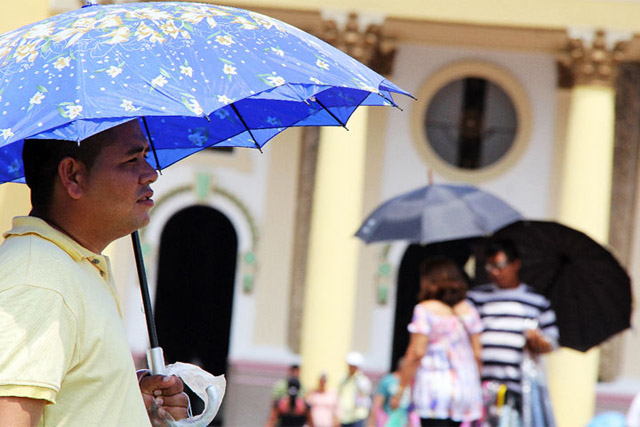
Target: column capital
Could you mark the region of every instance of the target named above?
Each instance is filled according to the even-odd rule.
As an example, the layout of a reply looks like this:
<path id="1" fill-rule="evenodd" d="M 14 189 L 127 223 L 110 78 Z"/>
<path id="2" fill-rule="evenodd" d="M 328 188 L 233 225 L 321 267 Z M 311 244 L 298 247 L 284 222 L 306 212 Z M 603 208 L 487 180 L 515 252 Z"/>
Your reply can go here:
<path id="1" fill-rule="evenodd" d="M 597 85 L 613 87 L 617 76 L 617 66 L 623 59 L 630 38 L 629 34 L 606 32 L 602 29 L 582 31 L 570 29 L 568 42 L 558 60 L 561 86 L 586 85 Z"/>
<path id="2" fill-rule="evenodd" d="M 377 72 L 384 75 L 390 75 L 396 51 L 395 41 L 384 34 L 382 26 L 385 18 L 377 16 L 371 20 L 371 16 L 359 15 L 354 12 L 347 13 L 341 12 L 337 13 L 323 13 L 323 19 L 319 37 L 328 43 L 348 54 Z"/>

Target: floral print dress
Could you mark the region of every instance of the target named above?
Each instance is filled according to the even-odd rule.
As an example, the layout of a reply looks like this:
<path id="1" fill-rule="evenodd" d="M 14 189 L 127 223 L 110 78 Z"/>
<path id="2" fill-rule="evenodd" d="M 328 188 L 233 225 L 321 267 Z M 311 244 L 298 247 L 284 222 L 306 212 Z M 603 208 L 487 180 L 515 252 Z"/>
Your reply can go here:
<path id="1" fill-rule="evenodd" d="M 414 310 L 413 318 L 408 327 L 409 332 L 416 334 L 425 334 L 428 338 L 427 350 L 417 370 L 413 387 L 413 399 L 416 410 L 421 418 L 434 419 L 451 419 L 455 421 L 472 421 L 482 418 L 482 396 L 477 366 L 468 335 L 482 332 L 481 320 L 476 310 L 472 308 L 465 316 L 435 314 L 423 305 L 419 303 Z"/>

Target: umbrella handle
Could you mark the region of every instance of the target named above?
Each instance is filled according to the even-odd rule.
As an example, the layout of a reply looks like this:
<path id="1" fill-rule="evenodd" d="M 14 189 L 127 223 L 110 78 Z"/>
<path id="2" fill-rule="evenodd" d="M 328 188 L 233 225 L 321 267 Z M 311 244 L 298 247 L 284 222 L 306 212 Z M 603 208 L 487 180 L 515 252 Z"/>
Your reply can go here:
<path id="1" fill-rule="evenodd" d="M 217 413 L 222 399 L 214 385 L 210 385 L 206 388 L 207 400 L 204 412 L 197 416 L 184 419 L 177 421 L 172 419 L 164 420 L 169 427 L 204 427 L 209 425 Z M 155 347 L 147 350 L 147 360 L 150 371 L 152 375 L 163 375 L 167 374 L 162 347 Z M 191 413 L 189 408 L 189 414 Z"/>
<path id="2" fill-rule="evenodd" d="M 150 372 L 153 375 L 165 375 L 165 362 L 162 347 L 154 347 L 147 350 L 147 361 Z"/>

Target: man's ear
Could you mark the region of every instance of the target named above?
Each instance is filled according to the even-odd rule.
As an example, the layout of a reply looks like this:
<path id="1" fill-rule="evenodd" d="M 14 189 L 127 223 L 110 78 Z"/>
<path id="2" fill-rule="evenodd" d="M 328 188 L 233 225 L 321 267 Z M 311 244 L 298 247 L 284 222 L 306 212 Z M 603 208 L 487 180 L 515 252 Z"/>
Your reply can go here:
<path id="1" fill-rule="evenodd" d="M 84 189 L 83 183 L 86 178 L 86 169 L 83 163 L 71 157 L 66 157 L 58 164 L 58 176 L 65 191 L 70 198 L 77 200 L 82 196 Z"/>

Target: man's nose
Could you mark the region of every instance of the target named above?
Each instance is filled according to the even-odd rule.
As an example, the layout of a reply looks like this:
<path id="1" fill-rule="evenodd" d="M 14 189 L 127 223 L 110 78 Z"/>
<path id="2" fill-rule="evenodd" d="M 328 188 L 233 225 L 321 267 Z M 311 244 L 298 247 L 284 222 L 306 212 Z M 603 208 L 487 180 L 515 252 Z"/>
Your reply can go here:
<path id="1" fill-rule="evenodd" d="M 154 167 L 148 162 L 150 161 L 145 161 L 144 169 L 141 175 L 141 179 L 142 183 L 147 184 L 148 184 L 152 183 L 156 181 L 158 177 L 158 173 Z"/>

